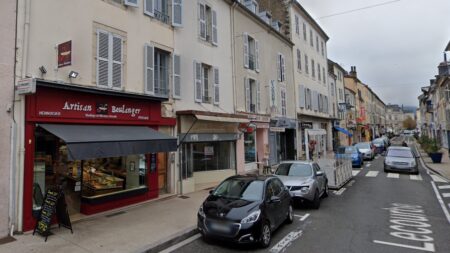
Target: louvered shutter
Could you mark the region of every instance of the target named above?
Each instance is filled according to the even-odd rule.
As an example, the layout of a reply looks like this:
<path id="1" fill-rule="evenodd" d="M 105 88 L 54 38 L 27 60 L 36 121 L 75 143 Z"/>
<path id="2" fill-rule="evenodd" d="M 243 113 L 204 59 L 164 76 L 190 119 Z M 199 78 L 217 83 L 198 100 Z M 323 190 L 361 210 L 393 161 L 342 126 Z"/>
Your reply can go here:
<path id="1" fill-rule="evenodd" d="M 281 54 L 278 54 L 277 57 L 277 79 L 278 81 L 282 81 L 281 78 Z"/>
<path id="2" fill-rule="evenodd" d="M 123 68 L 122 51 L 123 53 L 122 39 L 121 37 L 113 35 L 112 38 L 112 87 L 115 88 L 122 88 Z"/>
<path id="3" fill-rule="evenodd" d="M 317 111 L 318 109 L 317 93 L 318 92 L 314 91 L 312 93 L 312 107 L 314 111 Z"/>
<path id="4" fill-rule="evenodd" d="M 325 113 L 329 113 L 329 109 L 328 98 L 327 96 L 324 96 L 324 108 L 325 106 L 324 111 Z"/>
<path id="5" fill-rule="evenodd" d="M 280 81 L 284 82 L 286 80 L 285 77 L 285 60 L 284 55 L 281 55 L 281 75 L 282 73 L 281 78 L 282 80 Z"/>
<path id="6" fill-rule="evenodd" d="M 181 27 L 183 22 L 182 23 L 183 11 L 183 1 L 181 0 L 172 0 L 172 25 L 175 27 Z"/>
<path id="7" fill-rule="evenodd" d="M 144 14 L 145 14 L 149 16 L 154 17 L 154 9 L 153 0 L 144 0 Z"/>
<path id="8" fill-rule="evenodd" d="M 276 107 L 276 88 L 275 83 L 277 83 L 273 80 L 271 80 L 269 85 L 270 89 L 269 91 L 270 95 L 270 107 L 273 108 L 271 107 Z"/>
<path id="9" fill-rule="evenodd" d="M 124 4 L 128 6 L 134 7 L 138 7 L 138 0 L 124 0 Z"/>
<path id="10" fill-rule="evenodd" d="M 214 86 L 214 104 L 218 105 L 220 102 L 220 87 L 219 82 L 220 84 L 219 74 L 219 70 L 218 68 L 214 68 L 213 70 Z"/>
<path id="11" fill-rule="evenodd" d="M 212 12 L 212 44 L 214 45 L 218 45 L 218 37 L 217 20 L 217 13 L 214 9 Z"/>
<path id="12" fill-rule="evenodd" d="M 299 104 L 300 108 L 305 108 L 305 90 L 304 85 L 299 85 Z"/>
<path id="13" fill-rule="evenodd" d="M 154 49 L 153 45 L 147 44 L 145 46 L 145 56 L 144 54 L 145 62 L 145 68 L 144 75 L 145 85 L 145 89 L 146 93 L 150 94 L 154 94 Z"/>
<path id="14" fill-rule="evenodd" d="M 323 83 L 326 84 L 326 80 L 325 69 L 326 68 L 322 67 L 323 79 Z"/>
<path id="15" fill-rule="evenodd" d="M 105 32 L 101 31 L 97 31 L 97 85 L 103 87 L 108 87 L 109 85 L 109 34 Z"/>
<path id="16" fill-rule="evenodd" d="M 256 112 L 259 113 L 261 112 L 261 103 L 260 88 L 260 82 L 258 81 L 256 82 L 257 86 L 256 102 Z"/>
<path id="17" fill-rule="evenodd" d="M 244 53 L 244 66 L 245 68 L 249 68 L 249 50 L 248 35 L 247 33 L 243 33 L 243 37 Z"/>
<path id="18" fill-rule="evenodd" d="M 181 96 L 181 62 L 180 55 L 173 54 L 173 97 L 176 98 L 180 98 Z"/>
<path id="19" fill-rule="evenodd" d="M 249 112 L 250 112 L 251 106 L 250 86 L 249 80 L 248 78 L 244 78 L 245 95 L 245 103 L 246 111 Z"/>
<path id="20" fill-rule="evenodd" d="M 194 61 L 194 84 L 195 102 L 202 102 L 202 77 L 201 73 L 202 71 L 201 67 L 201 63 Z"/>
<path id="21" fill-rule="evenodd" d="M 202 39 L 206 40 L 206 9 L 204 4 L 199 3 L 199 14 L 198 12 L 199 20 L 199 34 Z"/>
<path id="22" fill-rule="evenodd" d="M 258 72 L 260 71 L 259 60 L 259 41 L 257 40 L 255 40 L 255 71 Z"/>

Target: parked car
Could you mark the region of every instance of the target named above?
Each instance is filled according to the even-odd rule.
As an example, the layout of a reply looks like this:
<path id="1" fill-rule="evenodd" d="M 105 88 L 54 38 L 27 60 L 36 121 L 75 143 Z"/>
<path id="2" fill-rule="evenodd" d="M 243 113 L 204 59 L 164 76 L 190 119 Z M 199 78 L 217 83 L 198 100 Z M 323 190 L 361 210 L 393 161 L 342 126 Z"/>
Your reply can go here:
<path id="1" fill-rule="evenodd" d="M 200 207 L 198 213 L 198 229 L 206 240 L 208 238 L 213 238 L 240 243 L 259 243 L 264 247 L 268 247 L 270 244 L 272 232 L 278 228 L 284 222 L 293 223 L 293 212 L 290 193 L 278 177 L 272 176 L 239 175 L 230 177 L 225 180 L 216 188 L 210 192 L 210 194 Z"/>
<path id="2" fill-rule="evenodd" d="M 336 157 L 338 159 L 342 158 L 343 159 L 347 158 L 352 160 L 352 166 L 361 168 L 362 167 L 364 162 L 363 155 L 355 146 L 341 146 L 337 148 Z"/>
<path id="3" fill-rule="evenodd" d="M 416 159 L 417 157 L 409 147 L 402 147 L 396 146 L 394 147 L 389 147 L 384 161 L 384 171 L 387 172 L 391 171 L 400 172 L 409 172 L 415 174 L 419 174 L 418 165 Z"/>
<path id="4" fill-rule="evenodd" d="M 375 156 L 375 146 L 370 142 L 361 142 L 354 145 L 354 146 L 359 149 L 360 152 L 364 154 L 363 155 L 364 159 L 369 160 L 373 160 Z"/>
<path id="5" fill-rule="evenodd" d="M 384 139 L 380 138 L 377 138 L 372 141 L 372 143 L 375 147 L 375 153 L 377 154 L 381 154 L 386 151 L 387 147 L 387 145 Z"/>
<path id="6" fill-rule="evenodd" d="M 290 192 L 294 202 L 298 202 L 303 203 L 305 200 L 312 204 L 313 208 L 318 209 L 320 206 L 321 197 L 328 197 L 328 180 L 325 174 L 317 163 L 309 161 L 284 161 L 286 162 L 281 162 L 276 171 L 275 174 L 286 186 Z"/>
<path id="7" fill-rule="evenodd" d="M 391 145 L 389 137 L 385 135 L 384 135 L 379 138 L 381 138 L 385 141 L 386 145 L 386 147 L 389 147 Z"/>

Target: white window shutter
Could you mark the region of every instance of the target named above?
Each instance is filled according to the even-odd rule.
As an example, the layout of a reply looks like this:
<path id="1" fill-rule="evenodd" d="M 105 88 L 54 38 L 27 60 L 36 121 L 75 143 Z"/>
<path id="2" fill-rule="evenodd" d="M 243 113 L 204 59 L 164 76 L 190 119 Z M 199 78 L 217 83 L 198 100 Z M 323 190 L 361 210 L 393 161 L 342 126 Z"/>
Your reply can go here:
<path id="1" fill-rule="evenodd" d="M 108 87 L 109 85 L 109 54 L 110 56 L 109 49 L 109 34 L 105 32 L 99 30 L 98 32 L 97 30 L 97 85 L 103 87 Z"/>
<path id="2" fill-rule="evenodd" d="M 198 8 L 199 26 L 199 34 L 201 39 L 206 40 L 206 9 L 204 4 L 199 3 Z"/>
<path id="3" fill-rule="evenodd" d="M 202 76 L 201 71 L 202 73 L 201 64 L 201 63 L 194 61 L 194 87 L 195 99 L 194 97 L 195 102 L 202 102 L 202 89 L 203 91 L 202 82 Z"/>
<path id="4" fill-rule="evenodd" d="M 276 88 L 275 81 L 273 80 L 271 80 L 269 85 L 270 89 L 269 93 L 270 95 L 270 105 L 271 109 L 272 107 L 276 107 L 277 103 L 276 102 Z"/>
<path id="5" fill-rule="evenodd" d="M 173 97 L 176 98 L 180 98 L 181 96 L 181 60 L 180 55 L 173 54 Z"/>
<path id="6" fill-rule="evenodd" d="M 140 0 L 124 0 L 124 5 L 130 6 L 133 7 L 138 7 L 139 1 Z"/>
<path id="7" fill-rule="evenodd" d="M 281 54 L 278 53 L 277 58 L 277 67 L 276 65 L 277 71 L 277 80 L 280 81 L 281 81 Z"/>
<path id="8" fill-rule="evenodd" d="M 285 60 L 284 55 L 281 55 L 281 72 L 282 74 L 281 77 L 283 83 L 286 79 L 285 78 Z"/>
<path id="9" fill-rule="evenodd" d="M 153 0 L 144 0 L 144 14 L 148 15 L 149 16 L 154 17 L 154 7 Z"/>
<path id="10" fill-rule="evenodd" d="M 183 17 L 183 0 L 172 0 L 172 26 L 177 27 L 181 27 L 183 22 L 182 23 Z"/>
<path id="11" fill-rule="evenodd" d="M 149 44 L 146 44 L 144 48 L 145 48 L 145 56 L 144 54 L 145 64 L 144 78 L 145 82 L 145 92 L 148 94 L 154 94 L 154 49 L 153 45 Z"/>
<path id="12" fill-rule="evenodd" d="M 109 49 L 112 49 L 112 87 L 115 88 L 121 88 L 122 86 L 123 72 L 123 61 L 122 57 L 123 51 L 123 41 L 121 37 L 114 35 L 112 37 L 112 47 Z"/>
<path id="13" fill-rule="evenodd" d="M 217 20 L 217 12 L 214 10 L 212 10 L 212 44 L 217 46 L 218 44 L 218 37 Z"/>
<path id="14" fill-rule="evenodd" d="M 247 33 L 243 33 L 243 37 L 244 53 L 244 66 L 245 68 L 249 68 L 249 50 L 248 35 Z"/>
<path id="15" fill-rule="evenodd" d="M 245 95 L 245 103 L 246 111 L 249 112 L 250 112 L 251 107 L 251 103 L 250 98 L 251 98 L 250 93 L 250 85 L 249 80 L 248 78 L 244 78 Z"/>
<path id="16" fill-rule="evenodd" d="M 301 108 L 305 108 L 305 90 L 304 85 L 299 85 L 299 107 Z"/>
<path id="17" fill-rule="evenodd" d="M 318 92 L 314 91 L 312 93 L 312 109 L 315 111 L 319 110 L 318 109 L 317 93 Z"/>
<path id="18" fill-rule="evenodd" d="M 261 112 L 261 103 L 260 88 L 260 83 L 261 82 L 257 81 L 257 85 L 256 89 L 257 87 L 256 102 L 256 112 L 259 113 Z"/>
<path id="19" fill-rule="evenodd" d="M 216 66 L 213 70 L 214 86 L 214 104 L 217 105 L 220 103 L 220 79 L 219 70 Z"/>
<path id="20" fill-rule="evenodd" d="M 259 73 L 260 69 L 259 62 L 259 41 L 257 40 L 255 40 L 255 71 Z"/>

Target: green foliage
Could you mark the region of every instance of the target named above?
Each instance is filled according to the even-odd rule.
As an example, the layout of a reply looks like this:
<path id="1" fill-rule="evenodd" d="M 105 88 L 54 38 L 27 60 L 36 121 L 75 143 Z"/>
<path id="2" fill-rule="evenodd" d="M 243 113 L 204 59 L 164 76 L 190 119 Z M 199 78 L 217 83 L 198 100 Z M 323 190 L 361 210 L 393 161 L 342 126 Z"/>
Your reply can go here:
<path id="1" fill-rule="evenodd" d="M 409 116 L 403 121 L 403 127 L 408 130 L 412 130 L 416 129 L 417 124 L 416 121 Z"/>
<path id="2" fill-rule="evenodd" d="M 437 139 L 431 138 L 425 135 L 422 135 L 419 139 L 419 141 L 418 141 L 426 153 L 435 153 L 440 152 L 441 146 Z"/>

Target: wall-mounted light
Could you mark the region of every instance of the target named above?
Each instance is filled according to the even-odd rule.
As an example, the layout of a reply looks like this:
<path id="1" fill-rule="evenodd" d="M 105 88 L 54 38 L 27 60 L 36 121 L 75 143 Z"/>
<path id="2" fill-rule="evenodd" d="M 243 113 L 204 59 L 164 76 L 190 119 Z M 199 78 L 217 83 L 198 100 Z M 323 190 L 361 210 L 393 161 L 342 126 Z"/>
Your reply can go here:
<path id="1" fill-rule="evenodd" d="M 39 69 L 41 73 L 42 74 L 46 74 L 47 72 L 46 68 L 44 66 L 40 66 Z"/>
<path id="2" fill-rule="evenodd" d="M 78 78 L 76 77 L 80 74 L 79 73 L 74 71 L 70 71 L 69 76 L 69 78 Z"/>

